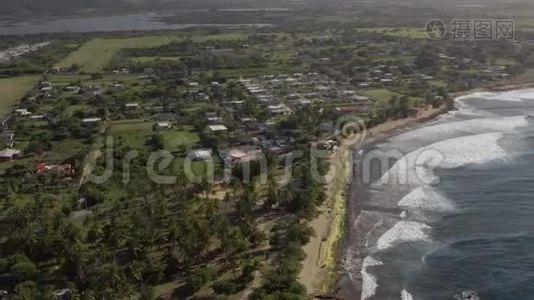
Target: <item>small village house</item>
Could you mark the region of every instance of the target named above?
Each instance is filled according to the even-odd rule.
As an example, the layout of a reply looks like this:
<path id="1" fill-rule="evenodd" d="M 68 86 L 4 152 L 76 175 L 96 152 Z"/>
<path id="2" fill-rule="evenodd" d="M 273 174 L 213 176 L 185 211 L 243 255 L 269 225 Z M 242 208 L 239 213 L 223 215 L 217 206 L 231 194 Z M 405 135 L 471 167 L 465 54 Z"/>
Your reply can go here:
<path id="1" fill-rule="evenodd" d="M 198 149 L 196 150 L 192 150 L 188 152 L 187 157 L 192 160 L 197 161 L 204 161 L 208 160 L 212 158 L 212 150 L 210 149 Z"/>
<path id="2" fill-rule="evenodd" d="M 15 111 L 14 111 L 16 115 L 21 116 L 28 116 L 32 114 L 31 112 L 30 112 L 26 109 L 15 109 Z"/>
<path id="3" fill-rule="evenodd" d="M 102 119 L 100 118 L 87 118 L 82 120 L 82 123 L 87 124 L 92 124 L 97 123 L 102 121 Z"/>
<path id="4" fill-rule="evenodd" d="M 5 149 L 1 151 L 0 152 L 0 161 L 11 161 L 17 159 L 21 157 L 21 151 L 16 149 Z"/>
<path id="5" fill-rule="evenodd" d="M 161 131 L 168 130 L 172 129 L 172 124 L 169 122 L 159 122 L 155 124 L 154 125 L 154 130 L 157 131 Z"/>
<path id="6" fill-rule="evenodd" d="M 0 132 L 0 141 L 3 142 L 13 142 L 15 139 L 15 133 L 12 131 L 2 131 L 4 132 Z"/>
<path id="7" fill-rule="evenodd" d="M 226 126 L 222 125 L 209 125 L 208 128 L 210 131 L 215 132 L 224 132 L 228 131 L 228 128 Z"/>

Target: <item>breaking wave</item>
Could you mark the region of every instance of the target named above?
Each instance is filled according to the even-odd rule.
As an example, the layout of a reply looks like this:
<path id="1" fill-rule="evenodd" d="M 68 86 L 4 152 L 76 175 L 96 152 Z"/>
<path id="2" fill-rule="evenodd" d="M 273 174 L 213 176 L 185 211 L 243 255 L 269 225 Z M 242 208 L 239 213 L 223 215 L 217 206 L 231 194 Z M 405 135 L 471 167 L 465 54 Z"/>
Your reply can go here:
<path id="1" fill-rule="evenodd" d="M 506 151 L 498 145 L 498 141 L 503 137 L 503 133 L 487 133 L 485 134 L 473 135 L 450 139 L 433 144 L 429 146 L 423 147 L 411 152 L 395 163 L 392 168 L 383 175 L 377 184 L 405 184 L 418 186 L 423 185 L 434 184 L 439 179 L 433 174 L 432 170 L 437 169 L 453 169 L 472 164 L 481 164 L 496 160 L 506 159 L 508 155 Z"/>
<path id="2" fill-rule="evenodd" d="M 431 239 L 427 233 L 431 228 L 425 224 L 411 221 L 400 221 L 395 224 L 395 226 L 389 230 L 378 239 L 377 244 L 377 249 L 381 251 L 386 250 L 390 248 L 395 244 L 400 242 L 404 242 L 427 241 Z"/>
<path id="3" fill-rule="evenodd" d="M 456 98 L 457 101 L 462 101 L 467 99 L 482 98 L 486 100 L 507 101 L 514 102 L 518 102 L 528 100 L 534 100 L 534 89 L 524 89 L 520 90 L 516 90 L 504 92 L 479 92 L 470 94 L 460 97 Z"/>
<path id="4" fill-rule="evenodd" d="M 383 263 L 369 256 L 364 259 L 361 272 L 362 276 L 362 291 L 361 300 L 365 300 L 375 295 L 378 286 L 376 277 L 367 270 L 368 268 L 381 265 Z"/>
<path id="5" fill-rule="evenodd" d="M 484 118 L 460 121 L 443 123 L 424 127 L 398 135 L 389 139 L 389 141 L 394 143 L 397 148 L 404 145 L 409 146 L 413 145 L 413 141 L 424 142 L 425 144 L 434 143 L 446 139 L 457 137 L 460 135 L 473 134 L 479 134 L 495 132 L 509 132 L 521 127 L 525 127 L 528 126 L 527 116 L 514 116 L 512 117 L 488 118 Z"/>
<path id="6" fill-rule="evenodd" d="M 401 300 L 414 300 L 413 296 L 408 292 L 405 289 L 401 291 Z"/>
<path id="7" fill-rule="evenodd" d="M 417 188 L 401 199 L 398 204 L 400 207 L 408 209 L 441 212 L 452 211 L 455 207 L 451 200 L 447 198 L 438 192 L 434 189 L 428 186 L 423 186 Z"/>

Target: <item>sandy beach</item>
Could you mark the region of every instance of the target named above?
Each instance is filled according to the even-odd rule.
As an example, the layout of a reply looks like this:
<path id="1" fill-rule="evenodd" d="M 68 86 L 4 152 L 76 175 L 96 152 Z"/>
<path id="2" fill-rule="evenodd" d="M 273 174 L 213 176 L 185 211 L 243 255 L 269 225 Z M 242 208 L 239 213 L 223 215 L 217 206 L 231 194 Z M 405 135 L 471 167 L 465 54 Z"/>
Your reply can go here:
<path id="1" fill-rule="evenodd" d="M 320 215 L 309 223 L 317 233 L 303 249 L 307 256 L 303 263 L 303 269 L 300 275 L 300 282 L 305 285 L 310 295 L 317 297 L 330 297 L 335 299 L 344 293 L 339 293 L 335 290 L 339 272 L 340 243 L 344 237 L 344 228 L 347 218 L 346 213 L 347 195 L 351 182 L 349 182 L 350 176 L 352 160 L 350 154 L 360 149 L 363 145 L 384 137 L 392 132 L 435 119 L 455 109 L 457 98 L 477 92 L 502 92 L 512 90 L 532 88 L 534 83 L 521 83 L 469 90 L 450 94 L 449 98 L 455 100 L 453 105 L 446 105 L 436 108 L 429 107 L 420 109 L 416 115 L 406 118 L 387 121 L 372 128 L 367 129 L 365 138 L 358 144 L 350 147 L 342 146 L 331 156 L 331 169 L 328 178 L 332 178 L 326 185 L 328 199 L 320 210 Z M 357 214 L 357 210 L 350 212 Z"/>
<path id="2" fill-rule="evenodd" d="M 326 178 L 327 200 L 320 210 L 320 215 L 309 223 L 315 229 L 315 235 L 303 249 L 307 256 L 303 263 L 303 268 L 300 274 L 300 282 L 305 285 L 310 295 L 315 296 L 323 296 L 336 294 L 332 289 L 337 279 L 338 270 L 339 245 L 343 238 L 346 218 L 346 195 L 350 182 L 352 167 L 351 154 L 363 144 L 383 134 L 435 118 L 449 110 L 446 105 L 436 108 L 429 107 L 421 109 L 415 116 L 406 118 L 388 121 L 365 131 L 366 138 L 358 144 L 350 146 L 342 144 L 332 156 L 330 171 Z"/>

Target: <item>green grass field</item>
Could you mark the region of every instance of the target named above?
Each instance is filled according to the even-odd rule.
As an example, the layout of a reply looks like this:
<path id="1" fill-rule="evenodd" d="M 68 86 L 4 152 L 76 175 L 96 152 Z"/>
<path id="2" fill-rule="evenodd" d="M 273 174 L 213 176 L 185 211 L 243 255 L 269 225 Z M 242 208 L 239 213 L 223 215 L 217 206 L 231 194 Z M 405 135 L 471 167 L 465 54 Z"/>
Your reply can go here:
<path id="1" fill-rule="evenodd" d="M 129 146 L 135 149 L 140 149 L 145 147 L 146 142 L 149 135 L 153 133 L 153 122 L 141 122 L 137 123 L 128 122 L 116 123 L 111 126 L 111 133 L 116 140 L 116 144 L 120 140 L 124 145 Z"/>
<path id="2" fill-rule="evenodd" d="M 119 50 L 125 48 L 132 48 L 151 47 L 161 45 L 183 39 L 179 36 L 142 36 L 144 37 L 120 38 L 94 38 L 82 46 L 76 51 L 72 53 L 62 61 L 60 62 L 59 67 L 67 68 L 74 64 L 79 64 L 85 72 L 99 72 L 106 66 Z"/>
<path id="3" fill-rule="evenodd" d="M 367 90 L 363 92 L 363 93 L 372 98 L 378 101 L 388 101 L 394 96 L 402 97 L 404 95 L 397 93 L 396 93 L 386 89 L 373 89 L 371 90 Z"/>
<path id="4" fill-rule="evenodd" d="M 180 146 L 190 147 L 199 142 L 200 140 L 198 134 L 188 131 L 176 131 L 172 130 L 170 131 L 166 131 L 162 133 L 166 150 L 172 151 L 177 150 Z"/>
<path id="5" fill-rule="evenodd" d="M 182 57 L 132 57 L 131 60 L 136 63 L 150 63 L 158 60 L 165 61 L 180 61 Z"/>
<path id="6" fill-rule="evenodd" d="M 4 78 L 0 78 L 0 117 L 8 113 L 12 110 L 14 105 L 17 104 L 19 99 L 25 95 L 27 91 L 29 91 L 38 80 L 39 76 L 19 76 L 21 77 Z"/>
<path id="7" fill-rule="evenodd" d="M 90 75 L 58 75 L 50 76 L 50 80 L 54 86 L 59 87 L 70 85 L 74 83 L 78 80 L 80 80 L 84 86 L 95 85 L 111 85 L 117 81 L 129 84 L 135 82 L 140 82 L 137 76 L 138 75 L 131 74 L 127 75 L 105 75 L 101 78 L 96 79 L 92 79 Z"/>
<path id="8" fill-rule="evenodd" d="M 58 64 L 60 67 L 67 68 L 74 64 L 80 65 L 85 72 L 99 72 L 105 67 L 120 49 L 127 48 L 133 48 L 152 47 L 161 45 L 176 41 L 184 40 L 187 37 L 176 35 L 155 35 L 149 36 L 123 38 L 96 38 L 92 39 L 83 45 L 76 51 L 72 53 Z M 244 40 L 249 34 L 236 32 L 236 33 L 212 34 L 200 35 L 191 37 L 192 41 L 199 42 L 214 40 Z"/>
<path id="9" fill-rule="evenodd" d="M 388 35 L 400 37 L 410 38 L 423 39 L 428 37 L 423 27 L 419 28 L 403 27 L 377 27 L 375 28 L 361 28 L 357 30 L 363 31 L 381 33 Z"/>

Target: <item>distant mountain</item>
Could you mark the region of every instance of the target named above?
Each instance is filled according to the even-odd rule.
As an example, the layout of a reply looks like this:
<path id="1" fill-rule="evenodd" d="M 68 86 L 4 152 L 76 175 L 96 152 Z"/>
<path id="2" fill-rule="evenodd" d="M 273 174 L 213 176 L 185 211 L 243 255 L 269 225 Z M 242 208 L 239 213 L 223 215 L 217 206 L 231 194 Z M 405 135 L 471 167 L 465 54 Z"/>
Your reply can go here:
<path id="1" fill-rule="evenodd" d="M 173 10 L 188 9 L 215 9 L 233 7 L 252 7 L 256 8 L 269 7 L 284 7 L 293 1 L 273 0 L 269 1 L 253 0 L 36 0 L 0 0 L 0 15 L 8 16 L 13 15 L 17 16 L 24 15 L 63 15 L 92 12 L 108 12 L 151 11 L 171 9 Z M 309 0 L 300 0 L 296 3 L 304 3 Z"/>
<path id="2" fill-rule="evenodd" d="M 354 9 L 359 9 L 363 6 L 394 6 L 401 5 L 415 7 L 439 5 L 450 6 L 461 3 L 471 3 L 473 0 L 449 0 L 445 2 L 440 0 L 341 0 L 242 0 L 0 0 L 0 15 L 5 18 L 21 16 L 35 16 L 70 15 L 74 14 L 89 13 L 161 11 L 166 11 L 196 9 L 246 8 L 306 8 L 317 9 L 324 12 L 324 8 L 337 10 Z M 533 0 L 480 0 L 475 2 L 485 4 L 503 3 L 510 4 L 528 3 Z"/>
<path id="3" fill-rule="evenodd" d="M 0 15 L 35 15 L 33 14 L 44 15 L 71 14 L 79 12 L 95 10 L 100 11 L 105 11 L 125 9 L 135 9 L 135 3 L 130 0 L 47 0 L 42 0 L 38 1 L 32 0 L 0 0 L 0 8 L 1 6 Z"/>

